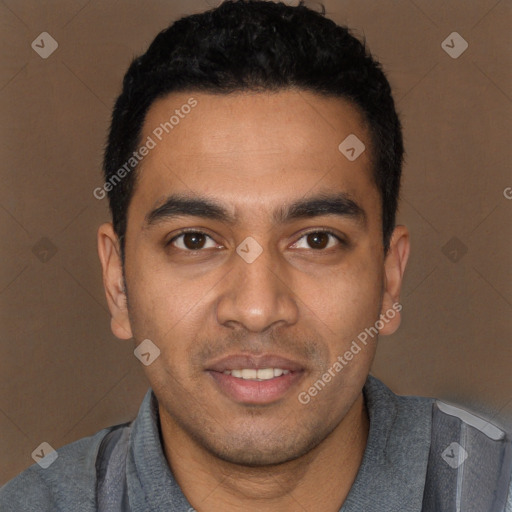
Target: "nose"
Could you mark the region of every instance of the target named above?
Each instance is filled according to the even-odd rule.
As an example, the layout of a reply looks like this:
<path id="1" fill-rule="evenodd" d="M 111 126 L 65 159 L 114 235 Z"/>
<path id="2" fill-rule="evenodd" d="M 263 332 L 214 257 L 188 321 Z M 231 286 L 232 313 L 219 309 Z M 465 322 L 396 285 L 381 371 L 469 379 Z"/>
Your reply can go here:
<path id="1" fill-rule="evenodd" d="M 289 277 L 283 263 L 278 256 L 268 249 L 264 249 L 254 261 L 244 259 L 239 253 L 234 252 L 231 257 L 232 270 L 223 281 L 223 288 L 217 303 L 217 320 L 220 324 L 228 327 L 243 326 L 247 331 L 256 332 L 263 332 L 279 323 L 292 325 L 298 321 L 298 309 Z"/>

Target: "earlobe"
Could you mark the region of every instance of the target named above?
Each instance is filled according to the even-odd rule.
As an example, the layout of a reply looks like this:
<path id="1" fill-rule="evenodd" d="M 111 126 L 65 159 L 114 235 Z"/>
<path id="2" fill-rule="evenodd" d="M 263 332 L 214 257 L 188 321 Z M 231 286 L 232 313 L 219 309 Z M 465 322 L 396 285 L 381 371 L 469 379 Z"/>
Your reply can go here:
<path id="1" fill-rule="evenodd" d="M 406 227 L 401 225 L 396 227 L 391 238 L 389 250 L 385 258 L 384 267 L 384 286 L 381 313 L 381 319 L 385 326 L 380 330 L 380 334 L 387 335 L 394 333 L 400 326 L 402 305 L 399 303 L 403 277 L 408 259 L 410 250 L 410 246 L 409 233 Z"/>
<path id="2" fill-rule="evenodd" d="M 111 315 L 111 328 L 114 335 L 121 339 L 129 339 L 133 336 L 129 320 L 128 311 L 126 301 L 126 293 L 124 289 L 123 269 L 118 239 L 111 223 L 105 223 L 100 226 L 98 232 L 98 253 L 102 267 L 103 275 L 103 283 L 108 305 Z"/>
<path id="3" fill-rule="evenodd" d="M 132 336 L 131 328 L 127 329 L 124 325 L 120 324 L 117 319 L 113 316 L 111 318 L 111 329 L 113 333 L 117 338 L 122 339 L 130 339 L 134 336 Z"/>

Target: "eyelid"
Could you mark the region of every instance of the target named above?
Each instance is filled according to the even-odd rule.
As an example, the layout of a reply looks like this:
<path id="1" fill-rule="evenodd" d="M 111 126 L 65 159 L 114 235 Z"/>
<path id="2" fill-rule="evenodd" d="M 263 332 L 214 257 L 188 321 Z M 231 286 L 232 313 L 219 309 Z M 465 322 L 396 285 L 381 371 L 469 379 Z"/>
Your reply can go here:
<path id="1" fill-rule="evenodd" d="M 296 245 L 299 241 L 310 234 L 317 233 L 324 233 L 329 235 L 336 239 L 341 246 L 347 246 L 348 242 L 345 238 L 338 235 L 332 230 L 328 228 L 313 228 L 309 230 L 301 234 L 301 235 L 292 245 Z M 203 235 L 216 243 L 213 237 L 207 233 L 199 229 L 189 228 L 184 228 L 172 237 L 169 241 L 165 243 L 165 246 L 171 245 L 174 241 L 185 234 L 190 233 L 198 234 Z M 185 249 L 177 248 L 186 252 L 196 252 L 190 249 Z M 310 249 L 317 252 L 321 252 L 326 249 Z M 199 249 L 196 251 L 201 251 L 205 249 L 203 248 Z M 225 247 L 220 244 L 216 244 L 221 247 Z"/>
<path id="2" fill-rule="evenodd" d="M 297 240 L 297 241 L 292 244 L 293 245 L 297 244 L 300 240 L 310 234 L 317 233 L 324 233 L 330 235 L 338 241 L 340 245 L 344 246 L 348 246 L 348 241 L 344 237 L 340 236 L 331 229 L 327 228 L 312 228 L 301 235 Z M 317 252 L 321 252 L 326 249 L 310 249 Z"/>
<path id="3" fill-rule="evenodd" d="M 205 232 L 199 229 L 189 228 L 184 228 L 174 235 L 172 237 L 169 241 L 165 242 L 166 247 L 170 245 L 177 239 L 188 233 L 191 233 L 203 235 L 213 241 L 218 245 L 223 246 L 215 241 L 212 236 Z M 195 252 L 194 250 L 177 248 L 178 249 L 187 252 Z M 198 249 L 195 251 L 200 251 L 205 249 Z"/>

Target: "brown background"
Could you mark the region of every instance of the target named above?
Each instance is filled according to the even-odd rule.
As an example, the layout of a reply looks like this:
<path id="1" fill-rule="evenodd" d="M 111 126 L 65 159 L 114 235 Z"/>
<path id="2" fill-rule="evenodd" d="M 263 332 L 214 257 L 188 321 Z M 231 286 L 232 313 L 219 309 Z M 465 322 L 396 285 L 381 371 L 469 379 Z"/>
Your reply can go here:
<path id="1" fill-rule="evenodd" d="M 1 372 L 0 411 L 0 484 L 32 464 L 31 452 L 44 440 L 56 448 L 106 427 L 133 419 L 148 385 L 130 342 L 121 342 L 111 335 L 96 251 L 96 227 L 108 218 L 107 203 L 94 198 L 91 191 L 101 184 L 101 156 L 113 102 L 120 89 L 121 79 L 132 57 L 144 51 L 157 32 L 181 15 L 204 10 L 216 0 L 175 1 L 65 0 L 5 0 L 0 3 L 1 38 L 0 99 L 3 120 L 0 136 L 0 223 L 2 235 L 0 277 Z M 372 372 L 398 393 L 435 396 L 463 406 L 512 431 L 511 321 L 512 295 L 510 214 L 512 203 L 503 193 L 511 184 L 511 2 L 504 0 L 453 1 L 411 0 L 345 1 L 325 0 L 328 15 L 366 37 L 370 48 L 388 73 L 404 126 L 407 155 L 400 220 L 412 229 L 412 253 L 403 292 L 404 318 L 400 331 L 392 337 L 383 337 Z M 60 44 L 54 54 L 43 60 L 31 47 L 32 41 L 45 30 Z M 452 59 L 440 45 L 455 30 L 470 44 L 460 58 Z"/>

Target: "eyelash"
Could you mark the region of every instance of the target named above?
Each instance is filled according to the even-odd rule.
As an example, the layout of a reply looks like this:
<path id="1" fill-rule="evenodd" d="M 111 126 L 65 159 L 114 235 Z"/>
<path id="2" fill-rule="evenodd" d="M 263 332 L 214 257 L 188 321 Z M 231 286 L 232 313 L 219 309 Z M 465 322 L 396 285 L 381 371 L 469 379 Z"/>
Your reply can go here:
<path id="1" fill-rule="evenodd" d="M 340 245 L 345 247 L 348 246 L 347 241 L 341 238 L 332 231 L 328 229 L 322 228 L 317 228 L 303 234 L 294 244 L 303 238 L 311 234 L 324 233 L 330 235 L 336 239 L 340 244 Z M 199 234 L 203 235 L 213 240 L 211 236 L 204 232 L 198 230 L 192 229 L 184 229 L 176 235 L 165 244 L 166 246 L 170 246 L 173 242 L 184 235 L 188 233 Z M 196 252 L 200 252 L 205 249 L 198 249 L 194 250 L 177 248 L 180 250 L 191 253 Z M 324 251 L 328 249 L 310 249 L 319 252 Z"/>

